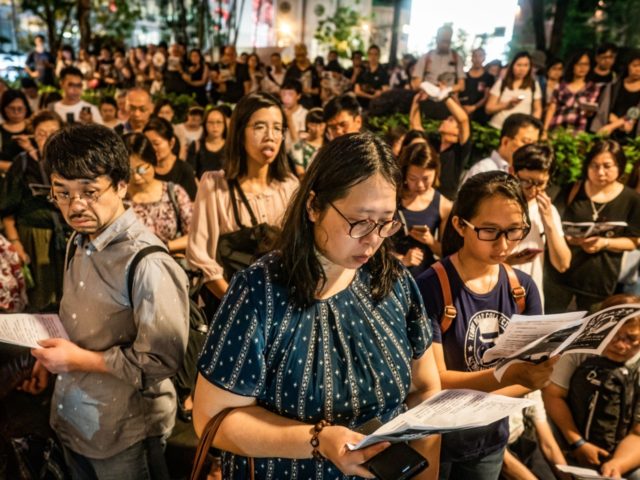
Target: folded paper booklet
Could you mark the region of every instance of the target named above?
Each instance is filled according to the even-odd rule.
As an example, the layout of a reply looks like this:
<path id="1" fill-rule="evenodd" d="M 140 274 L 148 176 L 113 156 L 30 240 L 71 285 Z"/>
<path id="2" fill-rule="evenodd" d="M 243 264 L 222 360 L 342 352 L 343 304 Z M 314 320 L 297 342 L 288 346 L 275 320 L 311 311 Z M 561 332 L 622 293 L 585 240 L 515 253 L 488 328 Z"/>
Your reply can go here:
<path id="1" fill-rule="evenodd" d="M 456 430 L 485 426 L 520 411 L 524 408 L 533 405 L 533 401 L 526 399 L 514 398 L 477 391 L 464 389 L 444 390 L 385 424 L 356 444 L 347 446 L 352 450 L 360 449 L 379 442 L 386 441 L 393 443 L 418 439 L 429 435 L 449 432 Z"/>
<path id="2" fill-rule="evenodd" d="M 593 236 L 615 237 L 621 235 L 624 230 L 628 225 L 627 222 L 622 221 L 602 222 L 571 222 L 563 221 L 562 223 L 564 235 L 579 238 L 585 238 Z"/>
<path id="3" fill-rule="evenodd" d="M 579 480 L 624 480 L 626 479 L 617 479 L 617 477 L 602 476 L 598 471 L 586 468 L 577 467 L 566 465 L 556 465 L 557 469 L 562 472 L 570 474 L 574 479 Z"/>
<path id="4" fill-rule="evenodd" d="M 8 343 L 31 348 L 40 348 L 36 341 L 49 338 L 69 338 L 57 314 L 4 314 L 0 316 L 0 342 Z"/>
<path id="5" fill-rule="evenodd" d="M 584 318 L 584 312 L 573 312 L 564 314 L 531 316 L 514 315 L 502 334 L 498 338 L 494 346 L 483 353 L 484 364 L 497 360 L 495 374 L 499 382 L 507 368 L 513 363 L 525 361 L 535 363 L 539 363 L 553 356 L 565 353 L 576 353 L 601 354 L 608 344 L 625 321 L 640 314 L 640 304 L 626 304 L 607 308 Z"/>

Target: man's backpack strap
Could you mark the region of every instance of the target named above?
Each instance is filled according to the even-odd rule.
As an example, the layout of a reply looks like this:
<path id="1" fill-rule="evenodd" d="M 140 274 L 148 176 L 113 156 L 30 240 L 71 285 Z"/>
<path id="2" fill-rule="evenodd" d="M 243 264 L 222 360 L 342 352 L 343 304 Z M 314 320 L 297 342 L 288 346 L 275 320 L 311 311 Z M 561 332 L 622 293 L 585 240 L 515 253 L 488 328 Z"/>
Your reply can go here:
<path id="1" fill-rule="evenodd" d="M 526 292 L 525 288 L 521 285 L 517 276 L 514 270 L 511 266 L 507 264 L 503 264 L 505 268 L 508 277 L 510 288 L 511 293 L 517 305 L 519 314 L 522 314 L 526 307 Z"/>
<path id="2" fill-rule="evenodd" d="M 440 284 L 443 298 L 443 314 L 440 321 L 441 332 L 443 335 L 448 331 L 451 326 L 453 321 L 457 315 L 457 311 L 453 303 L 449 279 L 447 272 L 442 262 L 438 261 L 432 265 L 432 267 L 436 273 Z"/>
<path id="3" fill-rule="evenodd" d="M 67 248 L 65 260 L 65 270 L 69 268 L 71 260 L 75 255 L 77 248 L 77 244 L 76 242 L 78 237 L 78 233 L 74 231 L 69 239 L 67 244 Z"/>
<path id="4" fill-rule="evenodd" d="M 128 297 L 131 304 L 133 307 L 133 285 L 135 273 L 137 266 L 144 257 L 153 253 L 158 252 L 163 252 L 169 254 L 166 248 L 162 246 L 156 245 L 152 245 L 144 248 L 137 252 L 130 264 L 127 279 L 127 285 Z"/>

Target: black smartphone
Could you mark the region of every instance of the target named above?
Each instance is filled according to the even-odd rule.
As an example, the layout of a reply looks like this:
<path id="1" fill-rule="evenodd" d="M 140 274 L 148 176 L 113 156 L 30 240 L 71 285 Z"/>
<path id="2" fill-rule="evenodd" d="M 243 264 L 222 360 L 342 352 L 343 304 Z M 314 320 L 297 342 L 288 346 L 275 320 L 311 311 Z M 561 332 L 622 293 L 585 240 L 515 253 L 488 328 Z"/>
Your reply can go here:
<path id="1" fill-rule="evenodd" d="M 75 118 L 73 113 L 71 112 L 70 112 L 66 114 L 66 122 L 69 124 L 71 124 L 75 122 Z"/>
<path id="2" fill-rule="evenodd" d="M 391 445 L 383 451 L 369 460 L 364 465 L 369 471 L 375 475 L 378 480 L 406 480 L 410 479 L 427 468 L 429 464 L 427 460 L 414 449 L 405 442 L 400 442 Z M 373 418 L 357 428 L 356 431 L 363 434 L 368 435 L 372 433 L 380 427 L 382 423 L 379 419 Z"/>

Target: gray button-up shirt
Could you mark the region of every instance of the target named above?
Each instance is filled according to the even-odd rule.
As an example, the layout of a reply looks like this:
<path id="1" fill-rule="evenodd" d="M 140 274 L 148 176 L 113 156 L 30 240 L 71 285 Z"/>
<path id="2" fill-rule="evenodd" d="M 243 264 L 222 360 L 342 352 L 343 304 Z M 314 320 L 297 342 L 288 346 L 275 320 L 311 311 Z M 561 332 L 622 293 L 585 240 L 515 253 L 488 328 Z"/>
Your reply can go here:
<path id="1" fill-rule="evenodd" d="M 58 375 L 52 401 L 51 424 L 65 445 L 84 456 L 99 459 L 108 458 L 149 436 L 168 435 L 173 427 L 176 407 L 175 390 L 169 377 L 177 371 L 183 360 L 188 334 L 188 281 L 185 273 L 171 257 L 161 252 L 152 253 L 142 259 L 135 271 L 131 304 L 128 297 L 127 280 L 130 263 L 137 252 L 146 246 L 163 244 L 136 217 L 130 208 L 93 241 L 82 235 L 76 237 L 78 247 L 64 276 L 63 295 L 60 308 L 60 318 L 71 340 L 82 348 L 103 353 L 109 373 L 72 372 Z"/>

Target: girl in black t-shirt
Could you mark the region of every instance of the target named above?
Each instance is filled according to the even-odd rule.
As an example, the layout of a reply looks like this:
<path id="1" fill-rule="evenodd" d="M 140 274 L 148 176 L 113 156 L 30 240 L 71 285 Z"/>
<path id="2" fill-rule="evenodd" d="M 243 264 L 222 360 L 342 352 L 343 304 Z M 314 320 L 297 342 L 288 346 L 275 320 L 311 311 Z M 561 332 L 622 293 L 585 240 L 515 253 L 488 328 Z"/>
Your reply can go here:
<path id="1" fill-rule="evenodd" d="M 198 179 L 207 171 L 223 170 L 224 166 L 224 149 L 227 132 L 227 119 L 223 107 L 214 107 L 205 113 L 203 124 L 204 126 L 202 137 L 197 141 L 192 143 L 189 147 L 187 157 L 187 161 L 192 166 L 196 173 Z"/>
<path id="2" fill-rule="evenodd" d="M 592 222 L 596 224 L 604 222 L 627 222 L 625 227 L 612 227 L 602 233 L 584 238 L 580 235 L 566 236 L 572 252 L 571 267 L 563 274 L 552 268 L 545 268 L 545 293 L 546 309 L 548 313 L 565 312 L 574 297 L 579 310 L 590 310 L 596 308 L 599 303 L 614 292 L 619 274 L 623 252 L 635 250 L 640 234 L 640 195 L 619 181 L 625 170 L 626 158 L 619 144 L 612 140 L 599 140 L 591 149 L 584 162 L 582 180 L 566 189 L 558 197 L 556 204 L 564 222 Z"/>
<path id="3" fill-rule="evenodd" d="M 498 382 L 495 373 L 495 363 L 483 359 L 484 352 L 492 347 L 515 313 L 540 314 L 542 310 L 539 294 L 533 280 L 523 272 L 512 270 L 504 262 L 528 232 L 530 223 L 527 204 L 517 179 L 503 172 L 494 171 L 477 174 L 463 184 L 446 225 L 442 243 L 443 259 L 416 279 L 434 332 L 434 352 L 443 388 L 464 388 L 498 393 L 510 396 L 520 396 L 529 391 L 526 387 L 537 389 L 547 382 L 556 358 L 537 365 L 522 363 L 511 365 Z M 507 418 L 486 426 L 442 435 L 440 479 L 496 480 L 499 476 L 508 435 L 508 422 Z M 447 285 L 451 298 L 446 299 Z"/>

